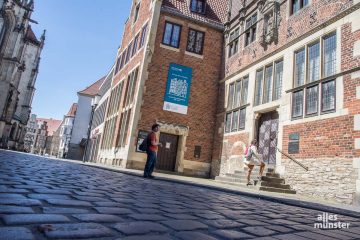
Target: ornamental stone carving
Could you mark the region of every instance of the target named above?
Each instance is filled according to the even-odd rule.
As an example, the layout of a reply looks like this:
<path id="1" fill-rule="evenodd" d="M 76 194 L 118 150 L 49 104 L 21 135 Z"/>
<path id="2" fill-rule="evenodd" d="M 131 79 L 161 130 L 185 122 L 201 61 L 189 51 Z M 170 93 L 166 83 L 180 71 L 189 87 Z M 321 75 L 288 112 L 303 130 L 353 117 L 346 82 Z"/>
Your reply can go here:
<path id="1" fill-rule="evenodd" d="M 274 43 L 272 42 L 277 43 L 278 39 L 278 31 L 280 24 L 281 20 L 280 11 L 280 7 L 279 3 L 275 0 L 271 0 L 273 1 L 267 1 L 264 3 L 265 1 L 260 1 L 258 5 L 260 12 L 263 17 L 263 26 L 261 38 L 261 45 L 266 49 L 269 44 Z"/>

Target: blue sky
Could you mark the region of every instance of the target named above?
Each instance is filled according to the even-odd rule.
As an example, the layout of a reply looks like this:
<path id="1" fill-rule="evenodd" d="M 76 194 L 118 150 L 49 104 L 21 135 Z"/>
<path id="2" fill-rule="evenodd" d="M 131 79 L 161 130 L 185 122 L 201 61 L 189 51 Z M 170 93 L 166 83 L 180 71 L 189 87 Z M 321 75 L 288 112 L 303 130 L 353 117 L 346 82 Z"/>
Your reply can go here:
<path id="1" fill-rule="evenodd" d="M 45 46 L 41 58 L 40 70 L 37 81 L 32 113 L 36 114 L 40 117 L 62 119 L 64 114 L 66 114 L 73 102 L 77 102 L 77 92 L 85 88 L 103 76 L 107 74 L 109 70 L 115 61 L 116 53 L 120 44 L 124 24 L 128 16 L 132 0 L 40 0 L 35 0 L 35 9 L 31 19 L 38 21 L 40 24 L 32 24 L 33 29 L 38 38 L 42 33 L 43 29 L 47 29 Z"/>

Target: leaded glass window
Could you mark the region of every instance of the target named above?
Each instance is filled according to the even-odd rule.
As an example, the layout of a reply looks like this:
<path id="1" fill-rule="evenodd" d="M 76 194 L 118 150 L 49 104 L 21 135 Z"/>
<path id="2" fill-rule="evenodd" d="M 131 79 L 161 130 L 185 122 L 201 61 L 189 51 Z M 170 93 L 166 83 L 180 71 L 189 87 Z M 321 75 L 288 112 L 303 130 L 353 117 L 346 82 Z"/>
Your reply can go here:
<path id="1" fill-rule="evenodd" d="M 191 29 L 189 29 L 187 51 L 202 55 L 201 54 L 203 53 L 204 37 L 205 33 L 203 32 Z"/>
<path id="2" fill-rule="evenodd" d="M 281 61 L 276 63 L 275 64 L 275 68 L 274 91 L 274 95 L 273 100 L 279 100 L 282 94 L 282 90 L 283 74 L 283 61 Z"/>
<path id="3" fill-rule="evenodd" d="M 229 88 L 228 103 L 228 109 L 232 109 L 233 108 L 234 98 L 235 84 L 233 83 L 231 84 L 230 84 Z"/>
<path id="4" fill-rule="evenodd" d="M 199 13 L 203 13 L 201 14 L 205 13 L 205 11 L 206 1 L 204 0 L 191 0 L 191 11 L 194 12 Z"/>
<path id="5" fill-rule="evenodd" d="M 238 129 L 239 115 L 239 111 L 234 111 L 232 115 L 232 125 L 231 129 L 232 131 L 236 131 Z"/>
<path id="6" fill-rule="evenodd" d="M 256 72 L 256 78 L 255 85 L 256 83 L 255 90 L 255 101 L 254 105 L 256 106 L 260 104 L 261 103 L 262 95 L 262 91 L 263 75 L 263 70 L 260 70 Z"/>
<path id="7" fill-rule="evenodd" d="M 234 107 L 238 107 L 240 106 L 241 94 L 241 82 L 239 81 L 237 81 L 235 85 L 235 94 Z"/>
<path id="8" fill-rule="evenodd" d="M 248 89 L 248 81 L 249 77 L 247 76 L 239 80 L 228 85 L 228 92 L 227 113 L 225 119 L 225 132 L 236 131 L 244 129 L 245 123 L 245 113 Z"/>
<path id="9" fill-rule="evenodd" d="M 167 22 L 165 23 L 165 27 L 162 44 L 167 45 L 175 48 L 179 48 L 180 41 L 181 27 L 182 26 L 173 23 Z"/>
<path id="10" fill-rule="evenodd" d="M 140 42 L 139 47 L 139 49 L 144 45 L 147 31 L 148 25 L 147 23 L 142 29 Z"/>
<path id="11" fill-rule="evenodd" d="M 128 47 L 127 52 L 125 64 L 126 62 L 127 64 L 130 59 L 131 57 L 132 46 L 132 42 L 131 42 Z"/>
<path id="12" fill-rule="evenodd" d="M 314 114 L 318 112 L 318 87 L 317 85 L 313 87 L 311 87 L 306 89 L 306 113 L 307 115 Z"/>
<path id="13" fill-rule="evenodd" d="M 135 55 L 138 49 L 138 47 L 139 35 L 137 35 L 134 40 L 132 52 L 132 57 Z"/>
<path id="14" fill-rule="evenodd" d="M 246 108 L 244 108 L 240 110 L 239 125 L 239 129 L 245 129 L 246 115 Z"/>
<path id="15" fill-rule="evenodd" d="M 293 100 L 292 113 L 292 117 L 294 118 L 301 117 L 303 114 L 303 90 L 296 92 L 293 93 Z"/>
<path id="16" fill-rule="evenodd" d="M 231 119 L 232 113 L 228 113 L 226 114 L 225 125 L 225 132 L 230 132 L 231 124 Z"/>
<path id="17" fill-rule="evenodd" d="M 246 20 L 245 25 L 245 47 L 256 40 L 257 22 L 257 14 L 255 14 L 250 17 L 250 18 Z"/>
<path id="18" fill-rule="evenodd" d="M 246 77 L 242 80 L 242 87 L 241 100 L 240 104 L 243 105 L 247 104 L 248 93 L 248 89 L 249 79 L 250 78 Z"/>
<path id="19" fill-rule="evenodd" d="M 309 4 L 309 0 L 291 0 L 291 14 L 297 13 L 300 10 Z"/>
<path id="20" fill-rule="evenodd" d="M 326 77 L 334 75 L 336 72 L 336 34 L 332 34 L 324 38 L 324 77 Z"/>
<path id="21" fill-rule="evenodd" d="M 272 85 L 273 71 L 273 67 L 272 65 L 265 68 L 265 75 L 264 90 L 263 103 L 267 103 L 271 101 L 272 99 Z"/>
<path id="22" fill-rule="evenodd" d="M 295 53 L 295 87 L 300 86 L 304 84 L 305 72 L 305 49 L 301 49 L 301 50 Z"/>
<path id="23" fill-rule="evenodd" d="M 322 84 L 322 111 L 324 112 L 326 111 L 330 111 L 335 109 L 335 82 L 334 80 Z"/>
<path id="24" fill-rule="evenodd" d="M 229 43 L 228 48 L 229 48 L 228 57 L 230 57 L 236 54 L 238 51 L 239 36 L 240 36 L 239 28 L 236 28 L 235 30 L 230 33 Z"/>
<path id="25" fill-rule="evenodd" d="M 318 43 L 316 43 L 308 47 L 309 60 L 308 61 L 309 78 L 309 82 L 312 82 L 318 80 L 320 77 L 320 44 Z"/>

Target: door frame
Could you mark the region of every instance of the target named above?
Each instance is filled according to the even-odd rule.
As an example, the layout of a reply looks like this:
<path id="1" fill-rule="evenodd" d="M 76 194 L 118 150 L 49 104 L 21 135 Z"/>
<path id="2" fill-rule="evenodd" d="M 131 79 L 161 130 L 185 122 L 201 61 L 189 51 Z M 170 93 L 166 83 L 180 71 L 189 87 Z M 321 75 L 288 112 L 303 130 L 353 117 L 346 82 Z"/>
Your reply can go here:
<path id="1" fill-rule="evenodd" d="M 179 136 L 178 137 L 178 142 L 175 166 L 175 168 L 174 172 L 182 173 L 184 169 L 184 154 L 186 150 L 186 140 L 188 135 L 189 129 L 187 126 L 178 125 L 174 124 L 170 124 L 162 122 L 158 122 L 156 123 L 160 125 L 160 129 L 158 137 L 160 137 L 160 133 L 165 133 L 175 135 Z"/>
<path id="2" fill-rule="evenodd" d="M 273 108 L 266 109 L 262 109 L 261 111 L 254 112 L 254 118 L 253 138 L 248 140 L 251 141 L 254 139 L 258 140 L 259 138 L 259 130 L 261 117 L 266 114 L 272 113 L 273 112 L 277 112 L 278 116 L 278 125 L 277 142 L 276 146 L 279 147 L 279 143 L 281 147 L 282 141 L 281 137 L 282 135 L 282 125 L 280 121 L 280 109 L 278 105 L 277 107 Z M 280 165 L 281 165 L 281 155 L 277 150 L 276 152 L 276 162 L 273 164 L 266 164 L 269 166 L 274 167 Z"/>
<path id="3" fill-rule="evenodd" d="M 179 135 L 171 134 L 161 131 L 160 131 L 157 137 L 158 137 L 160 143 L 162 133 L 163 134 L 169 136 L 176 137 L 177 139 L 176 146 L 176 150 L 175 154 L 176 154 L 174 163 L 173 164 L 173 170 L 169 170 L 157 169 L 155 164 L 155 170 L 158 171 L 159 171 L 176 172 L 176 168 L 177 162 L 176 163 L 178 156 L 178 149 L 180 136 Z M 160 159 L 159 154 L 160 151 L 158 150 L 157 156 L 157 160 L 156 164 L 158 164 Z M 164 145 L 163 147 L 165 147 Z"/>

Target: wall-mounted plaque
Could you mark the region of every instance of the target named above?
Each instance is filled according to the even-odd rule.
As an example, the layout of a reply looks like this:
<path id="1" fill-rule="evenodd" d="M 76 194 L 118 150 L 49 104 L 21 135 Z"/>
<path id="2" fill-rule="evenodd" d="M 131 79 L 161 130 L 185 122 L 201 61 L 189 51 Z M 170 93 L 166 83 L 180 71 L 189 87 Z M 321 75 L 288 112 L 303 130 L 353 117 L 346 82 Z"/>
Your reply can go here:
<path id="1" fill-rule="evenodd" d="M 195 158 L 200 158 L 201 154 L 201 146 L 195 146 L 194 155 Z"/>
<path id="2" fill-rule="evenodd" d="M 290 154 L 294 154 L 299 153 L 300 138 L 300 134 L 298 133 L 292 133 L 290 134 L 289 135 L 288 153 Z"/>

